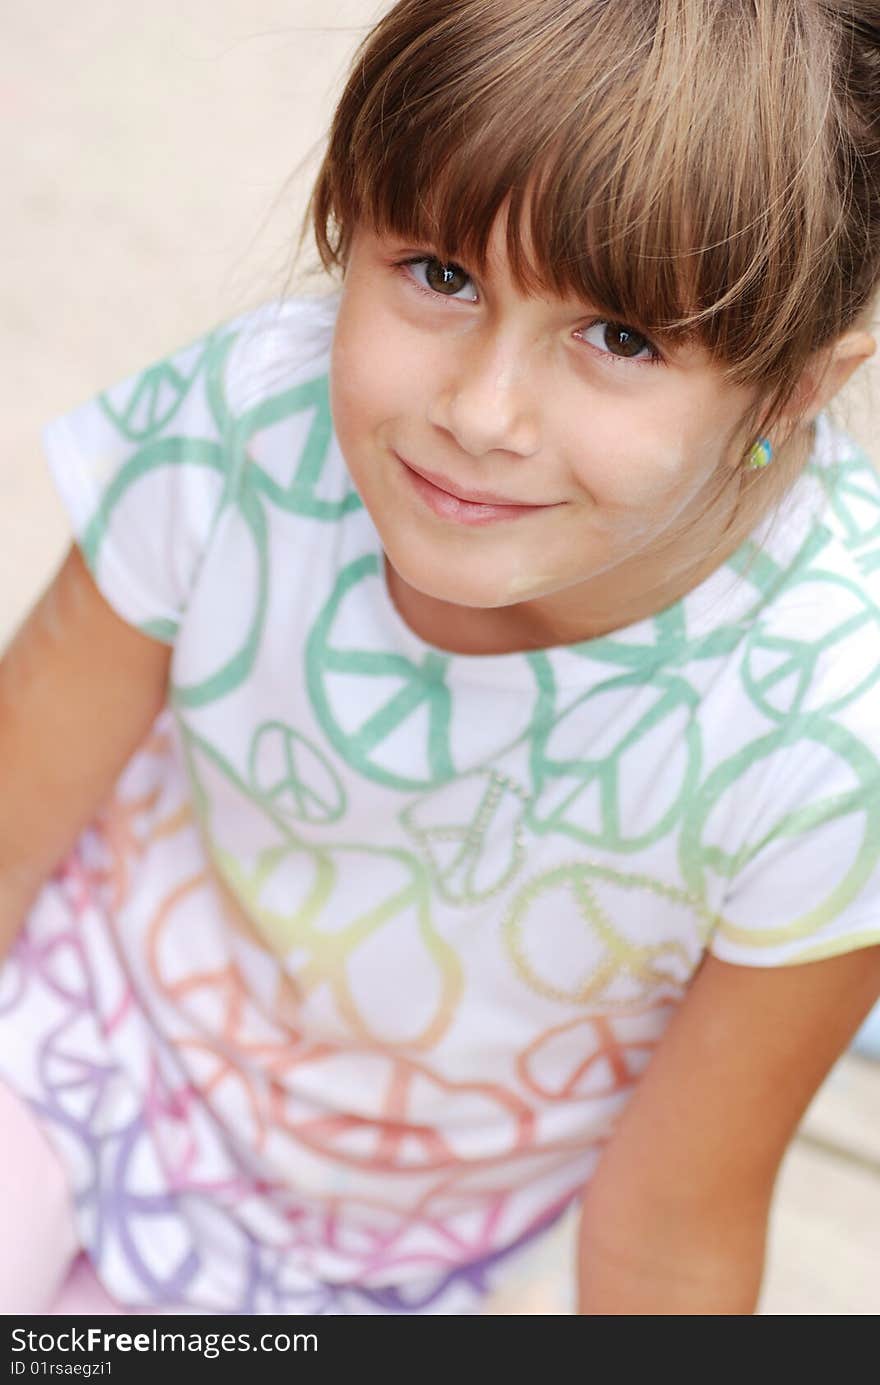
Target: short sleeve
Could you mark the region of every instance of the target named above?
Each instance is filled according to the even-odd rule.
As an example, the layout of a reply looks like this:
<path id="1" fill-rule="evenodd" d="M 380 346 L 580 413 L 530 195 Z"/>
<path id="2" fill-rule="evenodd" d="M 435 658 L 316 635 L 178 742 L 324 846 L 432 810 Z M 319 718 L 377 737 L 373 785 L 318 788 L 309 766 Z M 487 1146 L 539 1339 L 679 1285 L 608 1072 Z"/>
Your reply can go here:
<path id="1" fill-rule="evenodd" d="M 123 619 L 161 641 L 173 644 L 218 515 L 233 458 L 234 429 L 228 400 L 227 362 L 246 319 L 236 319 L 102 392 L 98 396 L 44 426 L 42 439 L 50 470 L 81 550 L 103 596 Z"/>
<path id="2" fill-rule="evenodd" d="M 722 907 L 708 944 L 709 952 L 732 963 L 765 967 L 812 961 L 880 943 L 880 716 L 880 642 L 862 622 L 861 633 L 868 650 L 877 646 L 877 659 L 864 659 L 865 676 L 859 688 L 836 697 L 829 687 L 825 706 L 792 714 L 785 726 L 749 748 L 768 761 L 770 769 L 756 803 L 742 805 L 749 826 L 732 862 Z M 845 641 L 839 641 L 840 658 L 845 661 Z M 843 675 L 838 694 L 850 681 Z"/>

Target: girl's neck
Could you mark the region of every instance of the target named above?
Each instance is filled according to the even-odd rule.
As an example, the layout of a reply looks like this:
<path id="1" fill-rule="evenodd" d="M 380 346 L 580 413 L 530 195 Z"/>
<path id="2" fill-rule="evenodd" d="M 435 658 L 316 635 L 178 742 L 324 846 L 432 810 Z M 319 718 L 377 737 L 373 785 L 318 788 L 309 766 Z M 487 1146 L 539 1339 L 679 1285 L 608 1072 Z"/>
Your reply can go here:
<path id="1" fill-rule="evenodd" d="M 558 609 L 548 614 L 540 603 L 525 603 L 497 609 L 471 608 L 449 603 L 417 591 L 400 576 L 385 557 L 386 582 L 389 595 L 400 617 L 412 632 L 427 643 L 454 655 L 501 655 L 579 643 L 608 634 L 659 613 L 692 590 L 719 568 L 739 545 L 738 539 L 726 549 L 716 550 L 703 569 L 663 586 L 642 587 L 639 597 L 625 607 L 620 603 L 625 590 L 619 580 L 612 584 L 611 604 L 604 611 L 583 593 L 579 593 L 577 618 L 567 617 Z"/>
<path id="2" fill-rule="evenodd" d="M 704 560 L 683 570 L 680 562 L 672 575 L 668 558 L 660 564 L 645 561 L 641 554 L 590 581 L 538 599 L 499 608 L 478 608 L 458 605 L 421 592 L 398 573 L 385 555 L 385 575 L 388 594 L 404 623 L 423 641 L 449 653 L 468 655 L 499 655 L 574 644 L 606 635 L 659 613 L 695 588 L 725 562 L 743 540 L 739 530 L 723 542 L 716 533 L 698 546 Z"/>
<path id="3" fill-rule="evenodd" d="M 753 482 L 751 500 L 738 494 L 734 486 L 726 515 L 713 511 L 711 533 L 698 523 L 693 530 L 692 546 L 697 556 L 687 566 L 679 562 L 671 572 L 669 553 L 659 558 L 639 554 L 593 580 L 537 600 L 500 608 L 485 609 L 460 606 L 428 595 L 411 586 L 384 557 L 387 591 L 400 617 L 414 634 L 429 644 L 450 653 L 468 655 L 500 655 L 578 643 L 604 636 L 660 613 L 703 583 L 734 554 L 768 510 L 766 476 L 760 472 Z M 797 449 L 796 473 L 809 457 L 816 433 L 813 426 L 793 446 Z"/>

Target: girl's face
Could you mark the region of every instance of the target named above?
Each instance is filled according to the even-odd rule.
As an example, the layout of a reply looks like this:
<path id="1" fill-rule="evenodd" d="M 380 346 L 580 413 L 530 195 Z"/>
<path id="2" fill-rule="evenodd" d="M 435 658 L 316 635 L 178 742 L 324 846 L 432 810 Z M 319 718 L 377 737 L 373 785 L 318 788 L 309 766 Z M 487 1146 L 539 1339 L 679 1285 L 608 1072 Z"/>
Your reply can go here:
<path id="1" fill-rule="evenodd" d="M 729 553 L 718 544 L 738 489 L 732 477 L 722 511 L 696 522 L 720 467 L 724 467 L 749 395 L 726 382 L 701 349 L 689 347 L 659 356 L 650 342 L 577 301 L 522 296 L 513 285 L 506 260 L 502 218 L 493 229 L 487 275 L 477 283 L 464 268 L 431 259 L 431 248 L 357 229 L 346 270 L 332 353 L 331 404 L 339 445 L 385 549 L 398 605 L 430 614 L 427 624 L 450 630 L 449 646 L 467 626 L 525 645 L 571 642 L 613 630 L 663 609 L 715 569 Z"/>

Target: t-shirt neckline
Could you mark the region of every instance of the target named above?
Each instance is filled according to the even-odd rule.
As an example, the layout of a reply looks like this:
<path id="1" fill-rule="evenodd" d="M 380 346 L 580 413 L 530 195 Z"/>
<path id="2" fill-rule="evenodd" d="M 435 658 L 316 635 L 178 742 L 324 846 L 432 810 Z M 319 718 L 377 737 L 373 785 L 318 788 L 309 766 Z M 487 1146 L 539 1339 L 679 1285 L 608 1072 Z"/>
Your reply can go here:
<path id="1" fill-rule="evenodd" d="M 756 544 L 760 544 L 772 517 L 765 517 L 732 555 L 695 587 L 663 609 L 602 635 L 577 642 L 502 653 L 473 654 L 448 650 L 423 638 L 408 625 L 396 606 L 388 585 L 384 550 L 374 522 L 362 500 L 360 514 L 369 531 L 370 545 L 377 566 L 378 614 L 392 647 L 419 666 L 443 667 L 445 680 L 532 689 L 549 675 L 557 686 L 585 685 L 600 677 L 643 675 L 671 661 L 680 660 L 684 647 L 691 651 L 700 640 L 710 638 L 719 625 L 738 622 L 760 605 L 760 596 L 741 578 L 739 569 Z M 828 422 L 822 414 L 817 416 L 811 462 L 828 446 Z M 783 507 L 797 508 L 797 493 L 802 474 L 782 501 Z"/>

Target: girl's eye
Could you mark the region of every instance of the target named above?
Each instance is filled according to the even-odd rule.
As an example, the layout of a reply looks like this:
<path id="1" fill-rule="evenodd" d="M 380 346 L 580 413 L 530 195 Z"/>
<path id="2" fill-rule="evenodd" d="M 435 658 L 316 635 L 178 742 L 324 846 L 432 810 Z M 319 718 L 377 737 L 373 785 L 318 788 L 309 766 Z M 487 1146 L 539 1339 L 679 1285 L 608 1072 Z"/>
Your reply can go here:
<path id="1" fill-rule="evenodd" d="M 460 266 L 450 263 L 443 263 L 433 256 L 411 257 L 397 265 L 421 292 L 454 299 L 461 290 L 463 283 L 471 283 L 470 278 Z M 477 301 L 476 296 L 465 301 Z"/>
<path id="2" fill-rule="evenodd" d="M 575 333 L 576 337 L 582 338 L 615 363 L 633 361 L 637 364 L 658 364 L 662 359 L 659 352 L 646 337 L 624 324 L 604 320 L 600 320 Z M 601 343 L 588 341 L 588 333 L 597 333 Z M 639 354 L 647 351 L 647 355 Z"/>
<path id="3" fill-rule="evenodd" d="M 575 333 L 575 337 L 582 338 L 606 359 L 614 363 L 657 364 L 662 360 L 661 355 L 648 339 L 627 325 L 607 320 L 599 320 Z M 472 282 L 465 270 L 453 263 L 445 263 L 432 256 L 415 256 L 398 263 L 395 267 L 405 274 L 408 281 L 419 291 L 427 296 L 457 299 L 464 286 Z M 599 332 L 601 343 L 589 342 L 587 333 Z M 476 295 L 462 301 L 478 302 Z"/>

